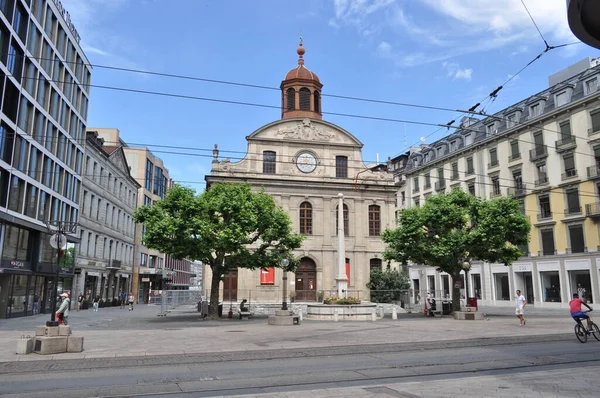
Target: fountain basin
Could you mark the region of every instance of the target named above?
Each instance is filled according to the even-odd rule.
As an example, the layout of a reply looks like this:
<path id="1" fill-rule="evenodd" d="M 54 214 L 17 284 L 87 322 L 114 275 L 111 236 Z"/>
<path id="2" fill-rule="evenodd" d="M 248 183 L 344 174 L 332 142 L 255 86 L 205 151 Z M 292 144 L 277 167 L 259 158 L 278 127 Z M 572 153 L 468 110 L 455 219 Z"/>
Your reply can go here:
<path id="1" fill-rule="evenodd" d="M 342 321 L 353 320 L 360 321 L 372 321 L 376 315 L 376 304 L 361 304 L 343 305 L 335 304 L 331 305 L 325 304 L 307 304 L 307 319 L 320 320 L 328 320 L 332 321 L 337 320 Z"/>

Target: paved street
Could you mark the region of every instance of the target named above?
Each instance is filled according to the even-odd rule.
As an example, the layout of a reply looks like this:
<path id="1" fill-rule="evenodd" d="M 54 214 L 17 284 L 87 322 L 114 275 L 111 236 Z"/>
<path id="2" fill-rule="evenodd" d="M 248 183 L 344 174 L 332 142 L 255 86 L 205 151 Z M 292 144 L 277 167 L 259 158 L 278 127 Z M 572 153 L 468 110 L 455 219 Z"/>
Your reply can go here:
<path id="1" fill-rule="evenodd" d="M 565 311 L 553 311 L 530 308 L 527 327 L 520 328 L 511 308 L 481 309 L 488 314 L 488 321 L 456 321 L 448 317 L 430 319 L 418 314 L 404 314 L 397 321 L 389 318 L 375 322 L 341 322 L 305 321 L 301 326 L 273 327 L 266 324 L 266 319 L 203 321 L 193 312 L 158 317 L 155 307 L 140 305 L 133 311 L 108 308 L 95 313 L 91 311 L 71 312 L 74 333 L 85 337 L 84 353 L 49 356 L 14 354 L 16 339 L 20 334 L 33 332 L 35 326 L 45 322 L 46 316 L 0 320 L 0 395 L 11 397 L 107 397 L 142 396 L 207 397 L 241 395 L 245 396 L 284 397 L 336 396 L 363 397 L 541 396 L 582 397 L 594 396 L 600 388 L 597 373 L 600 367 L 600 343 L 592 338 L 587 344 L 578 343 L 573 333 L 573 322 Z"/>

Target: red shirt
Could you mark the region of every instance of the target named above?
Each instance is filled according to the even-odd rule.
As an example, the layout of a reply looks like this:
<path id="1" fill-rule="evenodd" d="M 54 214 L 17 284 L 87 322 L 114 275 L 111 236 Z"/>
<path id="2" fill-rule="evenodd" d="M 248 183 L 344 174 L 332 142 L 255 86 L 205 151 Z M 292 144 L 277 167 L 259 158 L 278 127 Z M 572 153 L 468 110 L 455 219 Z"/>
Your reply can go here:
<path id="1" fill-rule="evenodd" d="M 579 298 L 574 298 L 569 302 L 571 314 L 582 311 L 582 303 L 585 303 Z"/>

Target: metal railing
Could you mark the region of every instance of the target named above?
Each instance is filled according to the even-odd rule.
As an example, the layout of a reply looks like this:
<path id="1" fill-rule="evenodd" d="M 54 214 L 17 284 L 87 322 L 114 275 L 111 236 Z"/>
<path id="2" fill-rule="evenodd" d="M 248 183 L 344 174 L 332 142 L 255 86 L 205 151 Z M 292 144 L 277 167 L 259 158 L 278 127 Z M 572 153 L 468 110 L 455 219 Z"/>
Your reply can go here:
<path id="1" fill-rule="evenodd" d="M 188 312 L 197 311 L 198 303 L 202 301 L 201 291 L 196 290 L 156 290 L 151 293 L 148 305 L 154 305 L 158 307 L 158 316 L 165 316 L 171 312 Z"/>
<path id="2" fill-rule="evenodd" d="M 597 164 L 596 166 L 591 166 L 587 167 L 587 174 L 588 178 L 596 178 L 600 177 L 600 168 Z"/>
<path id="3" fill-rule="evenodd" d="M 565 173 L 562 174 L 562 180 L 567 180 L 565 179 L 573 178 L 577 177 L 577 169 L 573 169 L 575 168 L 571 169 L 565 170 Z"/>
<path id="4" fill-rule="evenodd" d="M 587 204 L 586 205 L 586 216 L 600 216 L 600 202 L 595 202 L 597 203 Z"/>
<path id="5" fill-rule="evenodd" d="M 530 150 L 530 160 L 534 160 L 547 156 L 548 154 L 547 146 L 546 145 L 542 145 Z"/>
<path id="6" fill-rule="evenodd" d="M 574 136 L 565 136 L 555 142 L 555 147 L 557 151 L 562 151 L 570 149 L 574 147 L 576 147 L 576 140 Z"/>

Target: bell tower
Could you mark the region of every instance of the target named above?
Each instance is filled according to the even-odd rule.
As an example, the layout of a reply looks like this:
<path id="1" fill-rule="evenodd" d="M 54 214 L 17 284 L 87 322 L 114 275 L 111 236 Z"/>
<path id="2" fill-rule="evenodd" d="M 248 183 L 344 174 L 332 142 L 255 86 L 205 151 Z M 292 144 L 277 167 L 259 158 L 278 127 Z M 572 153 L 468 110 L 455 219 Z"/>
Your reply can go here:
<path id="1" fill-rule="evenodd" d="M 280 85 L 282 96 L 282 119 L 297 118 L 303 118 L 322 119 L 321 100 L 321 90 L 323 86 L 316 74 L 312 72 L 304 66 L 304 59 L 305 49 L 301 38 L 297 53 L 299 57 L 297 67 L 289 71 Z"/>

